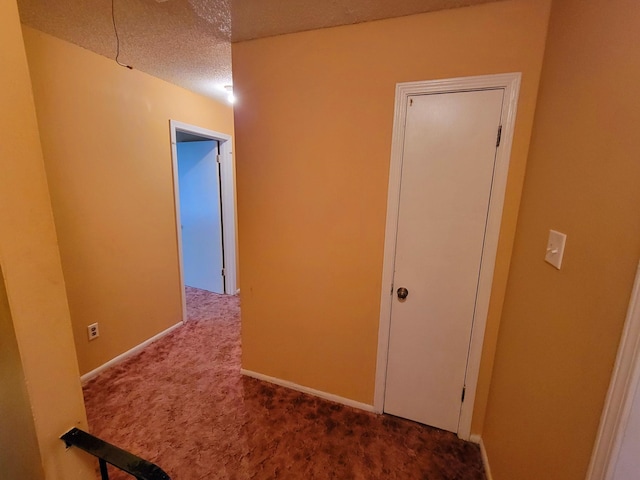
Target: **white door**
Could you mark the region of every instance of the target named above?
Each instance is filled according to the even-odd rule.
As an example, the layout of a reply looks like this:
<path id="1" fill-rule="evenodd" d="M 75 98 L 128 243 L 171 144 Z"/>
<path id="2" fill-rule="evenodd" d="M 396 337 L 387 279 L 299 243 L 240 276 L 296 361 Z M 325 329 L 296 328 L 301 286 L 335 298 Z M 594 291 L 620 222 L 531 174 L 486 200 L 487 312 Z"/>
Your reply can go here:
<path id="1" fill-rule="evenodd" d="M 223 294 L 224 292 L 222 232 L 219 165 L 217 159 L 218 143 L 213 141 L 182 142 L 176 143 L 180 205 L 180 217 L 182 233 L 182 252 L 185 285 Z"/>
<path id="2" fill-rule="evenodd" d="M 503 101 L 504 88 L 484 90 L 409 96 L 407 105 L 394 274 L 394 295 L 392 305 L 384 408 L 385 412 L 454 432 L 458 430 L 467 362 L 495 163 L 497 138 Z M 404 287 L 409 294 L 403 301 L 395 292 Z"/>

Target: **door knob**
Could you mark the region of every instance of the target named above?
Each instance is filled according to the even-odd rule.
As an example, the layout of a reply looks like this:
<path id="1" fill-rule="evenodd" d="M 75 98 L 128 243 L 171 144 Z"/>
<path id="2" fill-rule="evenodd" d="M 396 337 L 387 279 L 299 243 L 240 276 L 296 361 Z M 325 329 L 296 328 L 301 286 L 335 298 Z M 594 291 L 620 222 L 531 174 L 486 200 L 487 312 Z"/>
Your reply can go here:
<path id="1" fill-rule="evenodd" d="M 402 300 L 406 299 L 409 293 L 409 292 L 406 288 L 402 287 L 401 287 L 397 289 L 397 295 L 400 300 Z"/>

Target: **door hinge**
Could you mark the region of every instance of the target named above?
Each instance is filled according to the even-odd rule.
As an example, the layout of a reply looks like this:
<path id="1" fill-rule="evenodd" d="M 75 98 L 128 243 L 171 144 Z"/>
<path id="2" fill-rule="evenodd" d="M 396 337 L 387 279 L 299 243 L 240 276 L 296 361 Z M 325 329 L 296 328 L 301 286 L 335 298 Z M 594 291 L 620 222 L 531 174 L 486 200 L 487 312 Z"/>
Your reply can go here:
<path id="1" fill-rule="evenodd" d="M 409 102 L 409 106 L 412 106 L 413 104 L 413 98 L 410 98 Z"/>
<path id="2" fill-rule="evenodd" d="M 216 161 L 217 163 L 221 163 L 221 156 L 222 155 L 218 154 L 216 156 Z"/>
<path id="3" fill-rule="evenodd" d="M 221 270 L 221 274 L 224 278 L 225 274 L 225 270 L 223 267 Z"/>
<path id="4" fill-rule="evenodd" d="M 497 137 L 496 148 L 500 146 L 501 140 L 502 126 L 500 125 L 498 129 Z"/>
<path id="5" fill-rule="evenodd" d="M 463 387 L 462 392 L 461 399 L 461 403 L 464 402 L 465 397 L 466 387 Z"/>

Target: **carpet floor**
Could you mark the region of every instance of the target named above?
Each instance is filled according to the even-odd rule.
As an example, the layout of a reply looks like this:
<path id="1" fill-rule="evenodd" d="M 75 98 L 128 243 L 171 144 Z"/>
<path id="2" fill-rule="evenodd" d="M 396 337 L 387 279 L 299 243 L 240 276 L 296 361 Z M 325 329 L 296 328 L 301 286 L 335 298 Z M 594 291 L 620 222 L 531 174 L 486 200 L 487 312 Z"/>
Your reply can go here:
<path id="1" fill-rule="evenodd" d="M 138 354 L 98 375 L 83 386 L 90 433 L 157 464 L 175 480 L 234 479 L 388 479 L 481 480 L 485 478 L 479 449 L 476 445 L 460 440 L 453 434 L 394 417 L 369 413 L 243 376 L 240 372 L 240 312 L 238 299 L 187 287 L 188 322 L 146 348 Z M 110 479 L 128 480 L 132 477 L 110 468 Z"/>

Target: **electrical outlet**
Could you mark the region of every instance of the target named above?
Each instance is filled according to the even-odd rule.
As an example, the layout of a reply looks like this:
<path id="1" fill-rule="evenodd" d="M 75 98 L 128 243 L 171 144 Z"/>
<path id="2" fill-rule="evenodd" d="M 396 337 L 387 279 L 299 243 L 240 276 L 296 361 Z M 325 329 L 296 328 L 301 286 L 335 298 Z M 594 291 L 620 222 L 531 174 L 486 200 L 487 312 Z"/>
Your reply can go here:
<path id="1" fill-rule="evenodd" d="M 92 324 L 87 327 L 88 331 L 88 337 L 89 341 L 93 340 L 99 337 L 99 332 L 98 323 L 93 323 L 95 324 Z"/>

